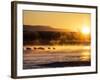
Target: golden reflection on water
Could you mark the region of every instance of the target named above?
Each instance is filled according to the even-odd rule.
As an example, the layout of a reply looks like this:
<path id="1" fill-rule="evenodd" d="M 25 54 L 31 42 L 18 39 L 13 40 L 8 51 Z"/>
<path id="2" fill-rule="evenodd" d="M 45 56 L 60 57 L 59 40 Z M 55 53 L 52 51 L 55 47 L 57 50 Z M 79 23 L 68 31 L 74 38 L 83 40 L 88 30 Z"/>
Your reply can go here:
<path id="1" fill-rule="evenodd" d="M 82 52 L 81 55 L 81 61 L 90 61 L 90 56 L 91 58 L 90 53 L 90 51 L 85 51 L 87 52 Z"/>

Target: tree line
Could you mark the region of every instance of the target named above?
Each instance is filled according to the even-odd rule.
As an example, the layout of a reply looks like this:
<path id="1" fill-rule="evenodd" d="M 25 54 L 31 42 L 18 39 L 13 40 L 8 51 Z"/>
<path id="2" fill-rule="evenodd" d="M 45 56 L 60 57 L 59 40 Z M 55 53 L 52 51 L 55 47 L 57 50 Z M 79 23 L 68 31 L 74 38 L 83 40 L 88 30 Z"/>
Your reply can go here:
<path id="1" fill-rule="evenodd" d="M 35 31 L 31 32 L 25 31 L 23 33 L 23 43 L 24 45 L 28 44 L 37 45 L 60 45 L 75 44 L 90 44 L 90 35 L 84 35 L 79 32 L 60 32 L 46 31 Z"/>

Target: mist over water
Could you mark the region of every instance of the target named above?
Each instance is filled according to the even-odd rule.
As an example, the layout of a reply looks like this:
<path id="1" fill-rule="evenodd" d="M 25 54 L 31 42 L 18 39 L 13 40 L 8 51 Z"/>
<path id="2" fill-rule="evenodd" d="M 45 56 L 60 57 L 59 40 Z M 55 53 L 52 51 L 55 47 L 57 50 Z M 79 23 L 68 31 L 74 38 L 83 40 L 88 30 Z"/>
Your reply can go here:
<path id="1" fill-rule="evenodd" d="M 59 67 L 58 63 L 62 64 L 61 65 L 63 64 L 64 65 L 63 67 L 71 66 L 77 66 L 77 64 L 75 65 L 74 62 L 76 63 L 77 62 L 81 62 L 79 63 L 78 64 L 81 64 L 78 66 L 84 65 L 85 67 L 85 63 L 81 63 L 82 62 L 90 62 L 91 58 L 90 50 L 90 46 L 88 45 L 66 45 L 68 46 L 64 45 L 60 46 L 56 45 L 58 46 L 54 46 L 44 45 L 46 46 L 42 45 L 38 46 L 36 45 L 32 46 L 26 45 L 25 47 L 24 45 L 23 62 L 23 68 L 25 69 L 29 69 L 33 68 L 31 69 L 37 68 L 41 68 L 46 66 L 40 66 L 43 65 L 47 64 L 49 68 L 49 64 L 51 68 L 52 65 L 55 65 L 51 63 L 55 63 L 58 65 L 55 67 Z M 66 64 L 64 63 L 69 63 L 70 61 L 71 65 Z M 86 63 L 86 66 L 89 65 L 87 66 L 91 65 Z"/>

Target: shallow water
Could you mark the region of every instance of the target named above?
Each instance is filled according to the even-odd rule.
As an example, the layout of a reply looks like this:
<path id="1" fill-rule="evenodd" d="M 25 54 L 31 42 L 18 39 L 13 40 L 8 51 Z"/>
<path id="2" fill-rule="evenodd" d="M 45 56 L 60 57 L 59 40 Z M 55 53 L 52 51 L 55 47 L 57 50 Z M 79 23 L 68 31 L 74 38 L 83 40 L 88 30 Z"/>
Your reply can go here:
<path id="1" fill-rule="evenodd" d="M 37 65 L 48 64 L 56 62 L 77 62 L 81 61 L 79 62 L 84 61 L 82 62 L 86 61 L 90 62 L 90 55 L 91 57 L 90 52 L 90 46 L 76 45 L 60 46 L 47 46 L 49 45 L 44 46 L 40 45 L 42 46 L 30 46 L 26 45 L 28 46 L 24 46 L 24 51 L 23 60 L 24 58 L 23 63 L 23 68 L 25 69 L 36 68 L 40 67 L 38 68 L 42 67 Z M 30 49 L 25 49 L 28 48 Z M 66 64 L 65 66 L 67 66 Z"/>

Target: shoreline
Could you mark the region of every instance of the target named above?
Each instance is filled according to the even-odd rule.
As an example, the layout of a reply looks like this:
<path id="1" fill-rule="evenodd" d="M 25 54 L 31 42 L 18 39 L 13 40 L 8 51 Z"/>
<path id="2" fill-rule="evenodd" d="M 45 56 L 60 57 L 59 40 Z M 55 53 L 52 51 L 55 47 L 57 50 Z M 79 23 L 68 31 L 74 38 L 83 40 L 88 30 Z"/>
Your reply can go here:
<path id="1" fill-rule="evenodd" d="M 24 63 L 23 69 L 34 69 L 47 68 L 53 68 L 66 67 L 73 67 L 86 66 L 91 66 L 91 62 L 89 61 L 74 61 L 70 62 L 56 62 L 45 64 L 34 65 L 30 64 L 32 65 L 28 65 L 24 66 L 26 65 Z"/>

